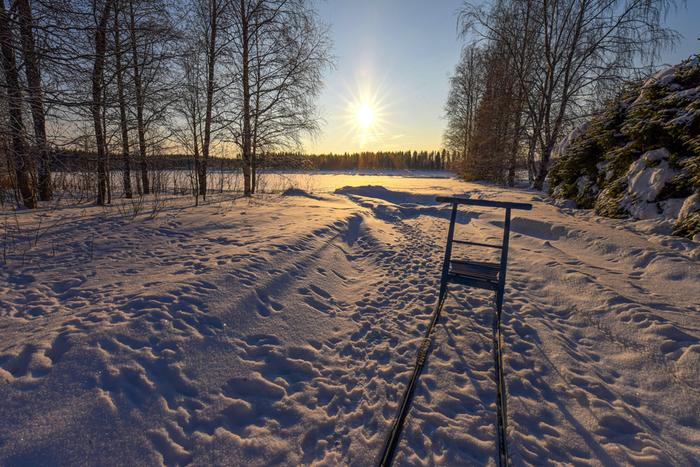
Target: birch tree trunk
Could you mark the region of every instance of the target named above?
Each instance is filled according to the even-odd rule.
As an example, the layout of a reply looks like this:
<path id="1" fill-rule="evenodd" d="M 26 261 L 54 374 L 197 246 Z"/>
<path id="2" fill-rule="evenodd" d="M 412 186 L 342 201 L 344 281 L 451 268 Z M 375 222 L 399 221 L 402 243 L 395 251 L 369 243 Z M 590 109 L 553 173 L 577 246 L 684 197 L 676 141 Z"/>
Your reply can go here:
<path id="1" fill-rule="evenodd" d="M 95 30 L 95 54 L 92 75 L 92 103 L 91 108 L 94 126 L 97 154 L 97 205 L 104 205 L 106 194 L 105 137 L 103 130 L 102 111 L 104 104 L 103 98 L 104 74 L 104 67 L 106 48 L 106 27 L 112 5 L 111 0 L 107 0 L 104 7 Z"/>
<path id="2" fill-rule="evenodd" d="M 206 200 L 208 159 L 210 154 L 211 138 L 212 115 L 214 91 L 215 79 L 215 70 L 217 54 L 217 41 L 219 18 L 219 6 L 216 0 L 210 0 L 210 26 L 207 56 L 207 82 L 205 112 L 204 131 L 202 146 L 202 157 L 198 174 L 200 195 Z"/>
<path id="3" fill-rule="evenodd" d="M 130 25 L 129 25 L 131 44 L 132 58 L 132 62 L 136 104 L 137 132 L 139 151 L 139 161 L 140 165 L 143 195 L 146 195 L 150 193 L 148 174 L 148 168 L 146 156 L 146 148 L 144 118 L 144 100 L 143 87 L 141 77 L 141 68 L 139 60 L 137 41 L 137 36 L 133 0 L 129 0 Z"/>
<path id="4" fill-rule="evenodd" d="M 104 139 L 105 175 L 106 199 L 107 204 L 111 204 L 112 200 L 111 189 L 111 164 L 109 146 L 107 137 L 108 133 L 107 126 L 107 104 L 108 100 L 107 91 L 107 87 L 104 82 L 104 71 L 103 69 L 102 98 L 101 115 L 103 139 Z M 105 29 L 105 36 L 107 31 Z"/>
<path id="5" fill-rule="evenodd" d="M 18 190 L 24 206 L 31 209 L 36 207 L 36 197 L 31 176 L 31 166 L 24 138 L 25 129 L 22 117 L 22 96 L 13 45 L 9 16 L 4 4 L 4 0 L 0 0 L 0 47 L 5 78 L 7 102 L 9 117 L 9 132 L 11 140 L 10 153 Z"/>
<path id="6" fill-rule="evenodd" d="M 245 0 L 240 0 L 242 55 L 242 74 L 243 102 L 242 117 L 243 121 L 242 148 L 243 169 L 244 183 L 244 196 L 249 198 L 252 194 L 251 189 L 251 123 L 250 94 L 249 57 L 249 20 Z"/>
<path id="7" fill-rule="evenodd" d="M 200 166 L 201 160 L 199 150 L 197 126 L 197 114 L 196 105 L 193 101 L 192 114 L 192 120 L 193 146 L 193 150 L 195 166 L 195 175 L 196 185 L 194 190 L 195 200 L 195 206 L 199 206 L 200 186 L 199 188 L 200 180 Z"/>
<path id="8" fill-rule="evenodd" d="M 38 178 L 39 198 L 43 201 L 48 201 L 52 198 L 51 164 L 46 134 L 45 115 L 43 100 L 39 59 L 36 51 L 33 27 L 33 17 L 28 0 L 17 0 L 16 2 L 23 53 L 29 101 L 33 122 L 34 133 L 39 157 Z"/>
<path id="9" fill-rule="evenodd" d="M 262 89 L 261 53 L 259 45 L 260 42 L 258 37 L 259 25 L 256 18 L 255 24 L 254 41 L 255 51 L 254 53 L 256 58 L 255 65 L 255 96 L 254 111 L 251 142 L 251 194 L 256 193 L 257 183 L 257 167 L 259 148 L 258 132 L 259 128 L 259 121 L 261 106 L 260 102 Z"/>
<path id="10" fill-rule="evenodd" d="M 128 129 L 128 125 L 124 89 L 121 42 L 118 3 L 115 4 L 114 21 L 114 41 L 115 53 L 116 77 L 120 118 L 121 141 L 123 166 L 122 170 L 124 195 L 127 199 L 131 199 L 133 195 L 131 183 L 131 164 Z"/>

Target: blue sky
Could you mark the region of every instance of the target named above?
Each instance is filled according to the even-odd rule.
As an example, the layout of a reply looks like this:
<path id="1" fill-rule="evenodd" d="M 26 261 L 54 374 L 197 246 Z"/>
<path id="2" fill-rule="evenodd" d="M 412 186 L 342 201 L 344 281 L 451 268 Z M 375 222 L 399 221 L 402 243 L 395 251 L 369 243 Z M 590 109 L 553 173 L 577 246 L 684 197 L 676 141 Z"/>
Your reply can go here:
<path id="1" fill-rule="evenodd" d="M 448 78 L 458 58 L 461 44 L 457 29 L 457 14 L 464 0 L 320 0 L 317 5 L 321 19 L 329 25 L 337 67 L 327 73 L 325 88 L 319 102 L 321 114 L 324 119 L 319 136 L 304 145 L 307 152 L 339 152 L 363 150 L 402 149 L 436 149 L 440 147 L 444 124 L 443 107 L 448 91 Z M 664 54 L 664 62 L 674 63 L 700 50 L 700 0 L 688 0 L 687 7 L 671 13 L 666 22 L 685 36 L 677 48 Z M 372 120 L 365 125 L 357 121 L 356 114 L 363 108 L 371 108 L 374 114 Z"/>

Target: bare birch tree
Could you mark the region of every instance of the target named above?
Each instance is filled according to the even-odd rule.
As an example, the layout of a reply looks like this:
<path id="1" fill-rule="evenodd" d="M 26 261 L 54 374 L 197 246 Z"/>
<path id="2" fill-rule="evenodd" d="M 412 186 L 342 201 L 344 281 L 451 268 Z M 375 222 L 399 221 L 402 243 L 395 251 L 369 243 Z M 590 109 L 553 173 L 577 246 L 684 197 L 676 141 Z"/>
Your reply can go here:
<path id="1" fill-rule="evenodd" d="M 261 152 L 299 145 L 301 134 L 316 132 L 319 120 L 314 102 L 321 89 L 323 71 L 333 63 L 329 54 L 330 46 L 326 30 L 318 21 L 313 10 L 305 0 L 239 0 L 232 20 L 236 29 L 233 51 L 236 82 L 234 95 L 241 113 L 234 113 L 230 129 L 232 137 L 241 150 L 244 181 L 244 196 L 250 196 L 254 193 L 258 159 Z"/>
<path id="2" fill-rule="evenodd" d="M 450 89 L 445 108 L 445 116 L 447 120 L 447 126 L 443 138 L 445 147 L 449 150 L 457 152 L 460 158 L 459 162 L 461 172 L 469 156 L 468 151 L 473 135 L 478 104 L 483 96 L 484 88 L 484 52 L 477 44 L 469 44 L 462 52 L 460 59 L 450 80 Z"/>
<path id="3" fill-rule="evenodd" d="M 181 62 L 182 74 L 184 81 L 184 91 L 179 107 L 181 113 L 185 111 L 185 126 L 189 127 L 193 140 L 187 145 L 195 150 L 195 165 L 199 195 L 206 197 L 207 191 L 207 177 L 209 160 L 213 145 L 222 127 L 220 119 L 221 108 L 225 105 L 226 89 L 231 86 L 231 78 L 223 78 L 223 62 L 229 54 L 231 39 L 229 28 L 229 20 L 234 3 L 230 0 L 193 0 L 193 10 L 187 17 L 188 27 L 185 32 L 186 39 L 185 54 Z"/>
<path id="4" fill-rule="evenodd" d="M 198 49 L 190 43 L 190 47 L 181 55 L 182 82 L 181 97 L 177 103 L 176 108 L 180 115 L 179 123 L 174 130 L 173 134 L 184 149 L 191 153 L 194 163 L 192 182 L 196 206 L 199 202 L 200 190 L 199 184 L 202 172 L 200 147 L 203 140 L 202 129 L 203 117 L 202 113 L 201 72 L 201 61 L 198 56 Z"/>

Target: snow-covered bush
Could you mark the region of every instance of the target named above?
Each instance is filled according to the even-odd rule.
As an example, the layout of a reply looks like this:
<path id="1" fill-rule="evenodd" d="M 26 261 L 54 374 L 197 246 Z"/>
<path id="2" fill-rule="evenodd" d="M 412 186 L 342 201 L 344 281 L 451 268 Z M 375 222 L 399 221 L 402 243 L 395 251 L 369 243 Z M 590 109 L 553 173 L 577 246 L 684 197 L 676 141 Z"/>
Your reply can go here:
<path id="1" fill-rule="evenodd" d="M 700 234 L 700 200 L 696 199 L 700 191 L 700 54 L 659 72 L 644 81 L 628 87 L 598 115 L 574 130 L 559 144 L 555 153 L 556 158 L 549 176 L 550 193 L 553 197 L 571 199 L 581 208 L 594 208 L 599 214 L 611 217 L 630 217 L 645 219 L 660 216 L 675 219 L 674 233 L 692 238 Z"/>

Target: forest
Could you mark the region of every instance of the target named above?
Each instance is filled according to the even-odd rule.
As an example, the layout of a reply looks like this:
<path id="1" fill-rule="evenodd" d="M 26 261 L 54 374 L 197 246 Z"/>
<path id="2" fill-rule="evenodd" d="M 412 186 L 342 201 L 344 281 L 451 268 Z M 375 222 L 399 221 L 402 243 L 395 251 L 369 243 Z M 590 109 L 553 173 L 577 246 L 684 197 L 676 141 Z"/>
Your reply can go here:
<path id="1" fill-rule="evenodd" d="M 327 27 L 320 22 L 310 2 L 303 0 L 185 0 L 176 2 L 164 0 L 86 0 L 54 1 L 0 1 L 0 45 L 2 49 L 2 93 L 0 97 L 0 118 L 6 131 L 0 132 L 0 156 L 3 160 L 3 186 L 12 190 L 21 205 L 31 209 L 52 198 L 53 153 L 77 150 L 94 155 L 94 199 L 99 206 L 109 202 L 113 192 L 126 198 L 152 191 L 149 160 L 163 154 L 186 153 L 191 156 L 193 194 L 204 196 L 211 157 L 234 152 L 241 163 L 244 197 L 255 193 L 257 162 L 261 153 L 297 147 L 301 136 L 319 130 L 315 100 L 321 88 L 323 72 L 332 64 Z M 113 166 L 121 167 L 115 178 L 110 172 Z"/>
<path id="2" fill-rule="evenodd" d="M 295 166 L 307 167 L 318 170 L 352 170 L 375 169 L 441 170 L 451 170 L 454 154 L 446 151 L 411 151 L 406 151 L 386 151 L 351 153 L 335 154 L 313 154 L 309 155 L 299 154 L 271 154 L 266 159 L 275 166 L 274 161 L 278 160 L 291 162 L 281 162 L 285 168 L 295 168 L 291 160 L 298 160 L 302 163 Z"/>

